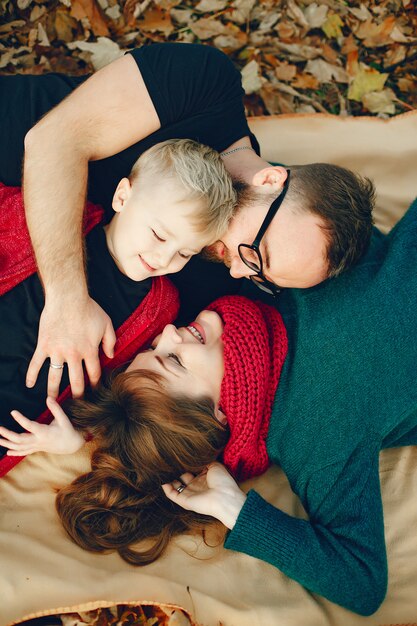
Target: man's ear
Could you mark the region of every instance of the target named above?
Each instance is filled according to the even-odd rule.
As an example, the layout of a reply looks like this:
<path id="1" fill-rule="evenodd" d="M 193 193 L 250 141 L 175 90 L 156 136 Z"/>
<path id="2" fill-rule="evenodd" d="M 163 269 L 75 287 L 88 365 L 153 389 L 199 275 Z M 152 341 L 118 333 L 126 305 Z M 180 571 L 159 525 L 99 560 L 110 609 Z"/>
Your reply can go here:
<path id="1" fill-rule="evenodd" d="M 128 178 L 124 178 L 120 180 L 120 181 L 115 191 L 112 202 L 112 207 L 115 212 L 120 212 L 129 198 L 132 192 L 132 186 Z"/>
<path id="2" fill-rule="evenodd" d="M 288 176 L 286 168 L 281 166 L 272 166 L 272 165 L 257 172 L 253 177 L 252 184 L 260 189 L 258 190 L 267 193 L 279 192 Z"/>

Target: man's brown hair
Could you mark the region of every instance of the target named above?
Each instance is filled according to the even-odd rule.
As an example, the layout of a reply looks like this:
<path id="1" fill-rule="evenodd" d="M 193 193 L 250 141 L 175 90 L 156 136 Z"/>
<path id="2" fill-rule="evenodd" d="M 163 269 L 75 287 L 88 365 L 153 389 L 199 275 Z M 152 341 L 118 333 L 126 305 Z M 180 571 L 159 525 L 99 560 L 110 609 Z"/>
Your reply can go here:
<path id="1" fill-rule="evenodd" d="M 342 167 L 324 163 L 311 164 L 291 167 L 291 180 L 285 202 L 290 202 L 301 210 L 306 211 L 319 216 L 324 223 L 323 228 L 326 234 L 327 242 L 328 277 L 334 277 L 354 265 L 362 256 L 368 247 L 372 231 L 373 220 L 372 215 L 375 199 L 375 189 L 372 181 Z"/>

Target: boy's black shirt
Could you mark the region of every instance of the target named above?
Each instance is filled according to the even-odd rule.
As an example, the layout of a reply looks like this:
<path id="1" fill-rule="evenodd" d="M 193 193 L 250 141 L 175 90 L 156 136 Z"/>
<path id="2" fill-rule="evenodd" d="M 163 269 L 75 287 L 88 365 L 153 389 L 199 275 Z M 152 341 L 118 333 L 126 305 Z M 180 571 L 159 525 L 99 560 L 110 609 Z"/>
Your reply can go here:
<path id="1" fill-rule="evenodd" d="M 39 320 L 44 304 L 44 294 L 38 275 L 34 274 L 0 298 L 0 424 L 17 431 L 18 426 L 10 415 L 11 409 L 18 409 L 30 419 L 36 419 L 45 409 L 46 392 L 49 369 L 49 358 L 44 364 L 39 374 L 37 382 L 33 389 L 26 388 L 25 379 L 27 368 L 36 346 Z M 149 291 L 152 283 L 151 279 L 139 282 L 133 281 L 119 271 L 108 250 L 104 231 L 101 225 L 97 225 L 89 234 L 86 239 L 88 277 L 91 295 L 110 316 L 116 330 L 140 304 Z M 67 368 L 65 367 L 60 388 L 61 392 L 69 383 Z M 6 451 L 0 447 L 0 457 Z"/>

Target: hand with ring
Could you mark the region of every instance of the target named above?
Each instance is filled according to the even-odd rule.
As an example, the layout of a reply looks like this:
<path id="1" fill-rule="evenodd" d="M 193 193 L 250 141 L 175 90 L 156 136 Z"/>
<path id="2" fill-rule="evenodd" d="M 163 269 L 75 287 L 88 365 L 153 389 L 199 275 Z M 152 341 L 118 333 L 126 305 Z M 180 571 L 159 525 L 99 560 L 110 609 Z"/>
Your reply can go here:
<path id="1" fill-rule="evenodd" d="M 184 508 L 199 513 L 212 516 L 222 522 L 227 528 L 232 529 L 246 499 L 246 495 L 240 488 L 224 466 L 217 461 L 208 466 L 207 470 L 196 476 L 190 473 L 182 474 L 178 480 L 162 485 L 165 495 L 172 501 Z"/>
<path id="2" fill-rule="evenodd" d="M 110 318 L 98 304 L 87 295 L 84 299 L 80 298 L 72 298 L 70 302 L 64 302 L 46 297 L 45 305 L 40 318 L 37 346 L 29 365 L 26 377 L 26 385 L 31 388 L 35 385 L 41 368 L 46 359 L 50 358 L 47 392 L 48 396 L 54 398 L 58 396 L 64 365 L 67 364 L 69 380 L 73 397 L 80 397 L 84 391 L 84 366 L 91 385 L 96 386 L 100 378 L 101 370 L 99 355 L 100 344 L 107 357 L 112 358 L 116 337 Z"/>

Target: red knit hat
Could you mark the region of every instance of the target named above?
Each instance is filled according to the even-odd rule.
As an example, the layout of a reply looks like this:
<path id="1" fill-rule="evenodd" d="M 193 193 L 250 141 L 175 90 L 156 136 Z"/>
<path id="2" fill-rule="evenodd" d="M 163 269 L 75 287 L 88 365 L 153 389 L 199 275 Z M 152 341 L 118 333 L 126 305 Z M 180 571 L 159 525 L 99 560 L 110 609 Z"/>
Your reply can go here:
<path id="1" fill-rule="evenodd" d="M 287 353 L 288 345 L 285 327 L 280 314 L 272 307 L 262 303 L 252 301 L 242 296 L 225 296 L 217 300 L 207 308 L 216 312 L 220 315 L 224 323 L 223 335 L 225 372 L 221 388 L 220 406 L 227 418 L 230 431 L 230 437 L 223 454 L 223 462 L 236 479 L 243 480 L 256 476 L 267 470 L 269 463 L 266 447 L 266 440 L 274 398 L 283 364 Z"/>

